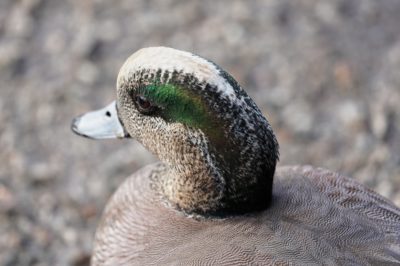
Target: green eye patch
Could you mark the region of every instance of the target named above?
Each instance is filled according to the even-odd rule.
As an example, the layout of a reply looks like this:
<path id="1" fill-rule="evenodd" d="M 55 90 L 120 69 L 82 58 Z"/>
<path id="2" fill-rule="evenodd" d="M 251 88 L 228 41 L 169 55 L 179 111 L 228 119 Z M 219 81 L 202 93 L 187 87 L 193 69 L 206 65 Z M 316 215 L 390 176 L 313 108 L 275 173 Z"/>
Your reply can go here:
<path id="1" fill-rule="evenodd" d="M 204 129 L 209 127 L 212 123 L 212 118 L 205 105 L 201 100 L 199 96 L 194 93 L 172 84 L 160 84 L 154 83 L 141 88 L 138 92 L 140 94 L 162 109 L 162 114 L 166 120 L 183 123 L 184 124 L 190 126 Z"/>

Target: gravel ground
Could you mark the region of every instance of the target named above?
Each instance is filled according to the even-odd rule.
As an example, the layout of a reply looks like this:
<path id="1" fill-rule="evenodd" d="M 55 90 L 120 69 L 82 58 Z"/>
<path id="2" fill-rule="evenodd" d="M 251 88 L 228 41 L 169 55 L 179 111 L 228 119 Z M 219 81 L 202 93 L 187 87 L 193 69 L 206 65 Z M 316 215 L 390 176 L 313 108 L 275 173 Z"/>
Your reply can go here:
<path id="1" fill-rule="evenodd" d="M 141 47 L 163 45 L 191 51 L 211 59 L 233 74 L 254 99 L 272 123 L 281 145 L 281 164 L 309 164 L 325 167 L 353 177 L 400 205 L 400 1 L 394 0 L 315 0 L 225 1 L 185 1 L 21 0 L 0 0 L 0 265 L 87 265 L 95 228 L 106 201 L 126 176 L 156 159 L 136 142 L 127 140 L 97 142 L 78 137 L 70 132 L 70 120 L 80 113 L 104 106 L 115 97 L 115 80 L 120 66 L 130 54 Z"/>

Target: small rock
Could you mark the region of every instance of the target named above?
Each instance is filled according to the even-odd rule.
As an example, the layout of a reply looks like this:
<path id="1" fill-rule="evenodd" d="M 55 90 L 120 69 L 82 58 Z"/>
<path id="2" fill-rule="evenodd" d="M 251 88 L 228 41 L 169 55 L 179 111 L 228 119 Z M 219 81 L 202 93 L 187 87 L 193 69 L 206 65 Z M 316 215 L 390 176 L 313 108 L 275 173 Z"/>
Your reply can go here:
<path id="1" fill-rule="evenodd" d="M 374 105 L 371 111 L 371 115 L 370 119 L 371 129 L 373 133 L 377 138 L 382 139 L 384 138 L 387 132 L 389 125 L 388 121 L 388 117 L 384 109 L 384 106 L 380 105 Z"/>
<path id="2" fill-rule="evenodd" d="M 21 8 L 16 8 L 11 12 L 7 25 L 8 32 L 15 36 L 20 37 L 26 37 L 30 35 L 32 33 L 34 24 L 32 18 L 28 13 L 28 10 Z"/>
<path id="3" fill-rule="evenodd" d="M 83 218 L 88 219 L 93 217 L 97 215 L 98 211 L 95 205 L 91 204 L 87 204 L 80 208 L 80 213 Z"/>
<path id="4" fill-rule="evenodd" d="M 90 254 L 84 252 L 77 254 L 72 260 L 72 261 L 71 265 L 76 266 L 85 266 L 90 265 Z"/>
<path id="5" fill-rule="evenodd" d="M 310 109 L 310 107 L 307 103 L 298 101 L 299 102 L 294 102 L 288 105 L 283 111 L 283 121 L 296 133 L 305 133 L 310 132 L 313 125 L 314 116 Z"/>
<path id="6" fill-rule="evenodd" d="M 88 84 L 94 84 L 94 83 L 97 79 L 99 75 L 99 71 L 95 64 L 94 64 L 87 61 L 83 63 L 82 63 L 78 70 L 77 75 L 78 75 L 78 79 L 84 83 Z"/>
<path id="7" fill-rule="evenodd" d="M 392 190 L 392 186 L 391 182 L 390 182 L 386 180 L 382 180 L 378 185 L 376 189 L 377 192 L 383 196 L 389 198 L 391 196 Z"/>
<path id="8" fill-rule="evenodd" d="M 50 232 L 43 228 L 39 227 L 35 227 L 32 233 L 36 243 L 38 243 L 42 245 L 43 246 L 48 246 L 51 242 L 52 240 Z"/>
<path id="9" fill-rule="evenodd" d="M 365 113 L 362 109 L 360 105 L 359 105 L 354 101 L 347 101 L 342 103 L 341 103 L 338 108 L 338 114 L 340 119 L 345 126 L 350 131 L 354 133 L 363 129 L 365 122 Z"/>
<path id="10" fill-rule="evenodd" d="M 353 75 L 349 65 L 345 62 L 340 62 L 334 65 L 334 75 L 336 83 L 339 88 L 343 90 L 348 90 L 353 88 L 354 84 Z"/>
<path id="11" fill-rule="evenodd" d="M 42 163 L 37 163 L 32 166 L 29 171 L 31 177 L 33 182 L 36 184 L 44 183 L 54 179 L 56 175 L 56 173 L 52 166 L 45 162 L 40 162 Z"/>
<path id="12" fill-rule="evenodd" d="M 7 212 L 14 208 L 16 205 L 16 200 L 14 194 L 5 186 L 1 184 L 0 185 L 0 212 Z"/>
<path id="13" fill-rule="evenodd" d="M 394 197 L 393 201 L 396 206 L 400 207 L 400 193 L 399 193 Z"/>

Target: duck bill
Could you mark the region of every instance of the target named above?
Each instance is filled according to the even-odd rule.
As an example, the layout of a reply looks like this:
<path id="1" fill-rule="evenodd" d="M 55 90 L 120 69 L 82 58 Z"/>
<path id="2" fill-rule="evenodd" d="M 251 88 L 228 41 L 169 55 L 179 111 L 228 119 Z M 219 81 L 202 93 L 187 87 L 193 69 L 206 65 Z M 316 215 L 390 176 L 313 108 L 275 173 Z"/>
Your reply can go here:
<path id="1" fill-rule="evenodd" d="M 95 111 L 89 112 L 73 119 L 71 126 L 72 131 L 79 135 L 89 138 L 94 139 L 105 139 L 124 138 L 129 137 L 129 135 L 124 128 L 120 121 L 118 117 L 116 103 L 114 100 L 113 102 L 104 108 Z"/>

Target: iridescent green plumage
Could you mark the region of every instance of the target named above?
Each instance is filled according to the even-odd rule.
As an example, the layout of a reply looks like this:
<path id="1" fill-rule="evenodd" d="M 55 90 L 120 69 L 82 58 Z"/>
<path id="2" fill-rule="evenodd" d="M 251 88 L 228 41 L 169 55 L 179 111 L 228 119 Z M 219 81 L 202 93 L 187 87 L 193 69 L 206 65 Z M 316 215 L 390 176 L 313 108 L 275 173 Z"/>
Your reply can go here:
<path id="1" fill-rule="evenodd" d="M 213 120 L 205 105 L 201 100 L 200 97 L 189 91 L 181 88 L 172 84 L 160 84 L 156 82 L 155 83 L 148 85 L 141 89 L 140 93 L 153 103 L 155 105 L 161 108 L 163 113 L 164 118 L 170 121 L 179 122 L 189 126 L 203 129 L 209 126 L 211 121 Z"/>

